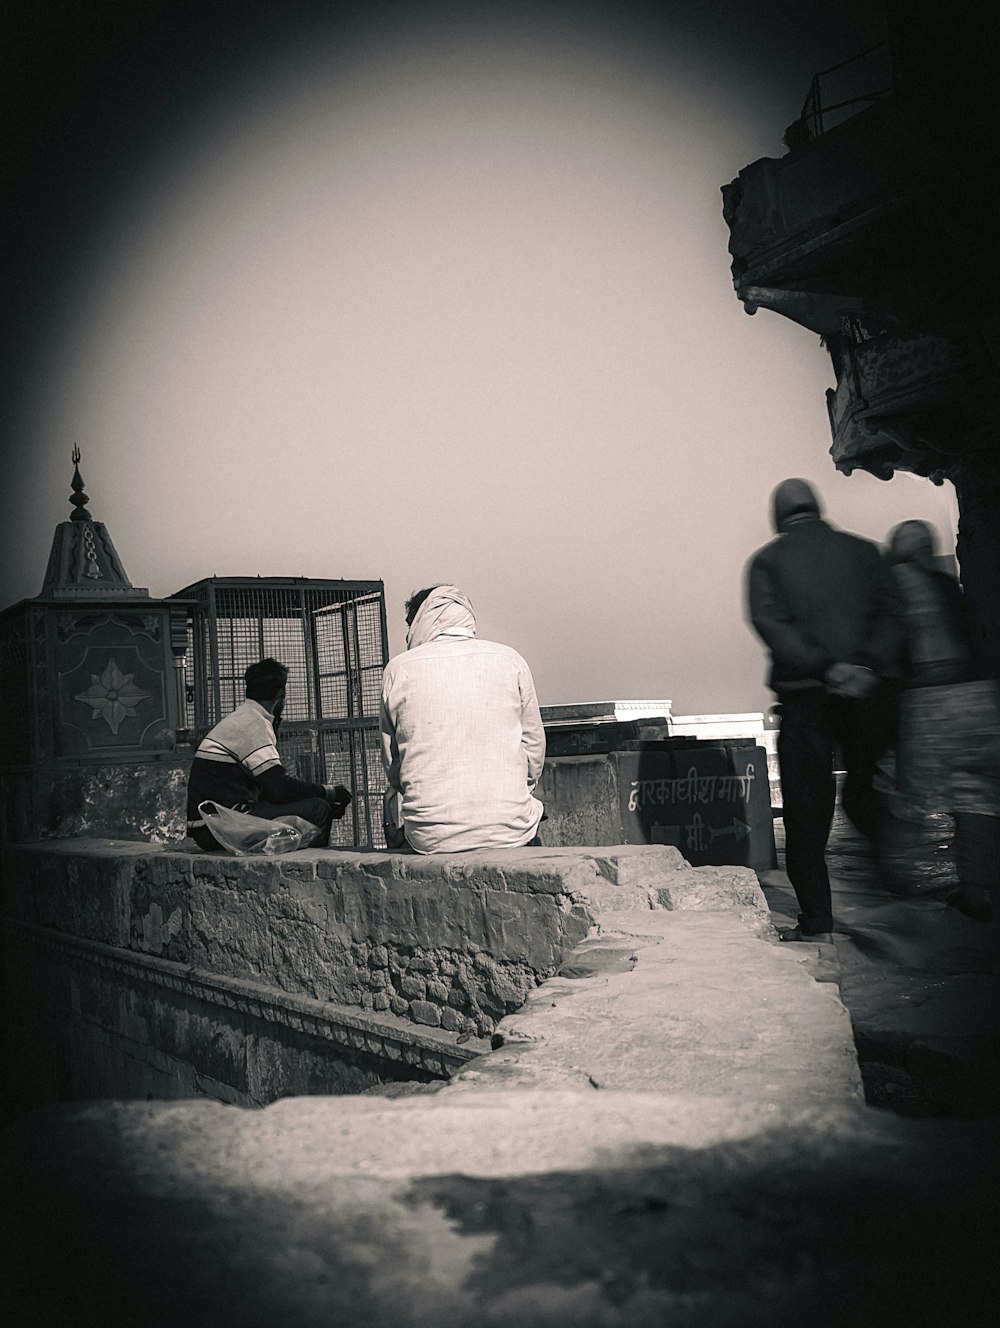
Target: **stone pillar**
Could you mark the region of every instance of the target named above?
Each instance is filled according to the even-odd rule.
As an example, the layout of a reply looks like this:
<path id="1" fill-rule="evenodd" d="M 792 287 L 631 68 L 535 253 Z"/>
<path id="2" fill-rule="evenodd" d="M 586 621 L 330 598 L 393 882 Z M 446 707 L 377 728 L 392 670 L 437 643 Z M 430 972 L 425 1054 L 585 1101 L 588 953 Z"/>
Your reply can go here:
<path id="1" fill-rule="evenodd" d="M 1000 471 L 996 466 L 962 462 L 954 471 L 960 516 L 958 530 L 957 551 L 962 585 L 975 626 L 982 659 L 993 677 L 1000 677 L 1000 595 L 998 591 L 998 570 L 1000 566 Z"/>

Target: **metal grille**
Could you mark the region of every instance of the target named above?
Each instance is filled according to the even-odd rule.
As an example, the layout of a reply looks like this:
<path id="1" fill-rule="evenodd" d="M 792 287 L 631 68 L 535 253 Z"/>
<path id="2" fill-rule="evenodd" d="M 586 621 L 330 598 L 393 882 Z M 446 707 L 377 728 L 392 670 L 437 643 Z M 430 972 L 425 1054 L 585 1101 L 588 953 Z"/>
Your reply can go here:
<path id="1" fill-rule="evenodd" d="M 318 756 L 318 745 L 316 733 L 308 727 L 298 726 L 290 727 L 281 723 L 277 737 L 277 744 L 284 768 L 292 775 L 303 780 L 314 782 L 345 782 L 327 780 Z"/>
<path id="2" fill-rule="evenodd" d="M 388 657 L 384 654 L 384 605 L 380 597 L 368 596 L 317 611 L 314 617 L 317 663 L 319 715 L 323 718 L 377 717 L 379 713 L 382 672 Z"/>
<path id="3" fill-rule="evenodd" d="M 323 728 L 320 734 L 323 761 L 329 782 L 343 784 L 352 790 L 354 800 L 342 821 L 333 823 L 330 842 L 334 846 L 364 845 L 384 848 L 385 842 L 382 826 L 382 797 L 385 787 L 385 778 L 381 763 L 378 727 L 374 726 Z"/>
<path id="4" fill-rule="evenodd" d="M 381 797 L 384 785 L 378 746 L 378 723 L 382 672 L 388 657 L 383 583 L 267 578 L 212 578 L 179 591 L 175 597 L 193 601 L 186 672 L 188 724 L 195 740 L 244 699 L 244 672 L 251 663 L 270 655 L 290 668 L 278 745 L 286 768 L 298 777 L 316 782 L 343 783 L 355 798 L 344 820 L 335 824 L 331 842 L 340 845 L 383 845 Z"/>

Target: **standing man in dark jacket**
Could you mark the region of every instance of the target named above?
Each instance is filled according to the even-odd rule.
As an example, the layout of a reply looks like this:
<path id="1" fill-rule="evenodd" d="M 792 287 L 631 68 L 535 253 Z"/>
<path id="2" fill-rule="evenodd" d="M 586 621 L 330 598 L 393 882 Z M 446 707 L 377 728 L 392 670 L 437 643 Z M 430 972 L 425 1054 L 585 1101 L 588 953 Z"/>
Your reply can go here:
<path id="1" fill-rule="evenodd" d="M 821 519 L 819 504 L 810 485 L 800 478 L 782 481 L 772 496 L 774 527 L 779 536 L 755 554 L 746 567 L 749 618 L 771 653 L 769 684 L 782 704 L 778 747 L 786 841 L 786 868 L 800 907 L 798 926 L 781 931 L 781 941 L 829 940 L 833 924 L 831 894 L 825 855 L 835 804 L 834 755 L 839 748 L 846 772 L 842 803 L 848 819 L 863 835 L 875 841 L 879 816 L 872 781 L 886 726 L 879 692 L 882 678 L 891 673 L 897 638 L 891 584 L 877 545 L 832 527 Z"/>
<path id="2" fill-rule="evenodd" d="M 286 773 L 276 746 L 275 730 L 284 702 L 288 668 L 278 661 L 267 658 L 249 666 L 245 673 L 246 700 L 211 729 L 196 750 L 189 777 L 187 804 L 187 832 L 206 852 L 220 849 L 198 809 L 205 800 L 267 820 L 293 814 L 319 827 L 321 833 L 315 847 L 327 846 L 332 820 L 342 818 L 352 797 L 343 785 L 328 786 L 300 780 Z"/>

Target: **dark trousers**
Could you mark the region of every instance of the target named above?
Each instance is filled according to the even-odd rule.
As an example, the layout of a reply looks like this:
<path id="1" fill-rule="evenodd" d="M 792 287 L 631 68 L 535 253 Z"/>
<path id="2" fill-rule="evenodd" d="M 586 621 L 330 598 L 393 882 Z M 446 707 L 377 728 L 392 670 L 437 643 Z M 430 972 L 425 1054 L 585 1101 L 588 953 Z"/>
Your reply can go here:
<path id="1" fill-rule="evenodd" d="M 989 890 L 996 890 L 1000 883 L 1000 817 L 964 812 L 955 812 L 954 852 L 957 874 L 961 885 L 975 886 Z"/>
<path id="2" fill-rule="evenodd" d="M 878 831 L 878 804 L 872 783 L 876 764 L 885 747 L 887 714 L 880 695 L 864 701 L 829 696 L 822 688 L 781 694 L 781 721 L 777 746 L 782 788 L 786 870 L 800 906 L 799 925 L 804 933 L 830 932 L 833 924 L 831 890 L 825 856 L 835 805 L 834 755 L 839 749 L 846 774 L 842 797 L 844 813 L 859 832 L 874 841 Z"/>
<path id="3" fill-rule="evenodd" d="M 327 847 L 332 823 L 332 805 L 324 799 L 316 797 L 285 804 L 276 804 L 260 801 L 252 803 L 239 809 L 250 815 L 269 820 L 290 815 L 295 815 L 319 827 L 322 833 L 312 847 Z M 206 826 L 191 828 L 190 835 L 204 851 L 219 851 L 221 847 Z"/>

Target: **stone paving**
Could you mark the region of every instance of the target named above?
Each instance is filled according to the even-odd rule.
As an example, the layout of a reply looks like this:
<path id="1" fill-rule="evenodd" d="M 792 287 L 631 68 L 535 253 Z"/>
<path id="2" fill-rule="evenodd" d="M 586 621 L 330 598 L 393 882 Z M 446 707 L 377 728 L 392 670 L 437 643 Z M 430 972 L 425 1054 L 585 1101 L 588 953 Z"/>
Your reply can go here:
<path id="1" fill-rule="evenodd" d="M 205 1102 L 81 1105 L 23 1123 L 2 1179 L 15 1226 L 4 1285 L 7 1303 L 31 1307 L 22 1323 L 240 1328 L 517 1328 L 521 1325 L 597 1328 L 714 1328 L 782 1324 L 893 1328 L 988 1323 L 999 1288 L 993 1246 L 995 1140 L 980 1123 L 905 1121 L 859 1107 L 825 1104 L 774 1118 L 759 1102 L 665 1094 L 516 1091 L 386 1102 L 375 1099 L 289 1099 L 257 1113 Z"/>
<path id="2" fill-rule="evenodd" d="M 522 1010 L 500 1022 L 497 1050 L 470 1063 L 443 1092 L 443 1097 L 467 1090 L 566 1087 L 687 1094 L 759 1102 L 777 1114 L 813 1102 L 856 1102 L 863 1097 L 849 1018 L 833 985 L 817 983 L 789 948 L 765 943 L 732 913 L 651 911 L 602 914 L 601 933 L 579 945 L 557 975 L 532 992 Z"/>
<path id="3" fill-rule="evenodd" d="M 982 1116 L 1000 1112 L 1000 907 L 989 925 L 972 921 L 945 904 L 940 894 L 893 895 L 880 885 L 870 849 L 837 811 L 829 852 L 835 916 L 834 946 L 822 946 L 825 975 L 834 980 L 851 1015 L 869 1102 L 909 1115 Z M 779 926 L 794 924 L 797 906 L 786 876 L 780 871 L 760 876 L 774 922 Z M 782 824 L 775 822 L 779 861 L 783 860 Z"/>
<path id="4" fill-rule="evenodd" d="M 969 1029 L 968 980 L 989 980 L 990 935 L 933 901 L 888 899 L 877 893 L 856 851 L 836 850 L 838 937 L 833 946 L 780 946 L 736 910 L 611 912 L 518 1013 L 500 1022 L 494 1050 L 433 1095 L 286 1099 L 256 1112 L 206 1102 L 86 1103 L 33 1113 L 8 1130 L 1 1180 L 15 1219 L 5 1290 L 12 1302 L 30 1295 L 31 1323 L 254 1326 L 463 1327 L 722 1328 L 779 1324 L 892 1328 L 989 1322 L 1000 1287 L 994 1245 L 998 1120 L 910 1119 L 864 1105 L 838 978 L 856 1024 L 926 1042 L 925 1018 L 944 1028 L 949 1049 Z M 763 883 L 777 922 L 790 903 L 787 880 L 775 873 Z"/>

